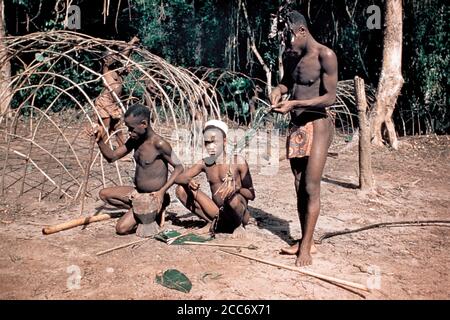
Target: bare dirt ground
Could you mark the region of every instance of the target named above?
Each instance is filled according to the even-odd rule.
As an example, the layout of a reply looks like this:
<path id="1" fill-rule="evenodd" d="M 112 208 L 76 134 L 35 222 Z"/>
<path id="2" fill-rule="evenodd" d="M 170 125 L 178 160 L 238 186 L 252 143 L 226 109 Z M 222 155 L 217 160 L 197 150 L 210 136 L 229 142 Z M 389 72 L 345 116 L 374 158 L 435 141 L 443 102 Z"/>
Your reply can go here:
<path id="1" fill-rule="evenodd" d="M 63 222 L 79 216 L 79 204 L 72 205 L 49 198 L 38 202 L 35 197 L 25 195 L 17 200 L 11 189 L 0 201 L 0 299 L 363 299 L 359 295 L 314 278 L 222 253 L 217 247 L 183 246 L 171 246 L 156 240 L 149 240 L 141 244 L 98 256 L 96 252 L 138 239 L 135 235 L 119 236 L 115 234 L 115 219 L 96 223 L 46 236 L 41 233 L 42 226 Z M 373 150 L 373 165 L 376 182 L 376 192 L 363 195 L 357 188 L 358 180 L 357 143 L 340 149 L 338 158 L 328 158 L 323 180 L 321 212 L 316 230 L 315 239 L 326 232 L 355 228 L 374 223 L 407 220 L 449 220 L 450 188 L 450 137 L 442 136 L 403 138 L 399 152 L 386 149 Z M 371 283 L 381 288 L 365 295 L 367 299 L 450 299 L 450 229 L 448 225 L 373 229 L 326 239 L 320 246 L 309 270 L 364 284 Z M 277 174 L 272 176 L 260 174 L 257 167 L 252 171 L 257 197 L 250 205 L 252 218 L 246 232 L 238 236 L 220 235 L 214 242 L 253 244 L 257 246 L 257 250 L 242 249 L 242 253 L 293 266 L 296 257 L 280 255 L 278 250 L 301 236 L 296 209 L 294 182 L 288 163 L 285 159 L 280 164 Z M 199 220 L 182 207 L 175 199 L 172 188 L 166 228 L 180 229 L 201 226 Z M 155 274 L 168 269 L 177 269 L 189 277 L 193 285 L 191 292 L 186 294 L 163 287 L 155 282 Z M 87 199 L 85 212 L 93 214 L 102 203 L 95 197 Z M 75 282 L 77 269 L 81 276 L 78 289 L 71 287 Z M 206 190 L 206 182 L 202 181 L 202 188 Z"/>

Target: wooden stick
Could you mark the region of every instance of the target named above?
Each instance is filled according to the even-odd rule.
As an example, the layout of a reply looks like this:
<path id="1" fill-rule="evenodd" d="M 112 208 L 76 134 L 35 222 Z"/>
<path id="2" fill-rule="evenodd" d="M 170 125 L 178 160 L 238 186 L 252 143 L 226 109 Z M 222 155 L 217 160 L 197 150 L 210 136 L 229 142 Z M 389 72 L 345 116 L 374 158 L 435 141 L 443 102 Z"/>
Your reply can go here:
<path id="1" fill-rule="evenodd" d="M 179 235 L 169 239 L 165 242 L 169 245 L 170 245 L 177 239 L 187 235 L 193 232 L 189 230 L 184 232 L 183 232 Z"/>
<path id="2" fill-rule="evenodd" d="M 402 226 L 407 227 L 420 226 L 424 226 L 443 225 L 450 224 L 450 220 L 414 220 L 410 221 L 398 221 L 379 223 L 369 225 L 359 228 L 350 230 L 348 229 L 340 231 L 333 232 L 329 232 L 322 235 L 315 243 L 320 245 L 324 239 L 330 238 L 335 236 L 353 233 L 359 232 L 375 228 L 392 227 L 398 227 Z"/>
<path id="3" fill-rule="evenodd" d="M 281 264 L 265 260 L 250 256 L 221 249 L 219 250 L 229 254 L 238 256 L 244 258 L 260 262 L 266 264 L 284 269 L 293 271 L 314 277 L 333 284 L 337 284 L 354 288 L 362 290 L 368 292 L 372 292 L 368 287 L 361 284 L 356 283 L 343 280 L 333 277 L 320 274 L 315 272 L 302 269 L 295 267 L 288 266 Z"/>
<path id="4" fill-rule="evenodd" d="M 73 228 L 79 226 L 86 225 L 91 223 L 110 219 L 112 217 L 108 214 L 101 214 L 93 216 L 78 218 L 73 220 L 52 226 L 43 228 L 41 232 L 45 235 L 52 234 L 61 231 Z"/>
<path id="5" fill-rule="evenodd" d="M 181 244 L 194 245 L 212 246 L 223 247 L 227 247 L 242 248 L 253 249 L 251 250 L 257 249 L 257 247 L 253 245 L 246 246 L 242 245 L 231 244 L 215 243 L 197 242 L 190 241 L 186 241 Z"/>
<path id="6" fill-rule="evenodd" d="M 150 237 L 151 238 L 147 238 L 138 240 L 124 244 L 118 246 L 102 251 L 101 251 L 95 254 L 98 256 L 111 252 L 115 250 L 121 249 L 132 245 L 135 244 L 143 242 L 148 240 L 152 238 Z"/>
<path id="7" fill-rule="evenodd" d="M 65 195 L 69 198 L 72 199 L 73 197 L 68 194 L 57 185 L 56 182 L 47 175 L 31 158 L 28 158 L 28 161 L 32 164 L 33 164 L 35 168 L 39 170 L 41 174 L 45 176 L 53 185 Z M 12 151 L 16 154 L 27 159 L 27 156 L 24 154 L 18 151 L 11 149 L 11 151 Z"/>
<path id="8" fill-rule="evenodd" d="M 85 201 L 87 190 L 91 165 L 93 158 L 93 154 L 94 148 L 96 144 L 96 137 L 94 136 L 92 137 L 91 138 L 91 143 L 89 153 L 89 160 L 86 167 L 85 172 L 84 182 L 81 195 L 81 201 L 80 214 L 83 214 Z"/>

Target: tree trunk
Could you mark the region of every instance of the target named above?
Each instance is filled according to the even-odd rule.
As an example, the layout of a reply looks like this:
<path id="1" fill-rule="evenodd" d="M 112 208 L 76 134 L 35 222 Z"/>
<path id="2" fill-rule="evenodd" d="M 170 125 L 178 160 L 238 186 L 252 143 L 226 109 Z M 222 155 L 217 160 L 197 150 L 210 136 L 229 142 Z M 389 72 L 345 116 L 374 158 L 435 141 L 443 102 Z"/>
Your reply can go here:
<path id="1" fill-rule="evenodd" d="M 266 74 L 267 84 L 266 88 L 267 90 L 267 95 L 270 96 L 271 90 L 271 82 L 272 73 L 270 69 L 266 64 L 263 59 L 256 47 L 256 43 L 255 38 L 251 29 L 247 11 L 245 4 L 245 2 L 242 2 L 242 8 L 246 22 L 246 27 L 247 31 L 250 41 L 250 47 L 252 51 L 261 65 Z"/>
<path id="2" fill-rule="evenodd" d="M 11 97 L 12 92 L 10 87 L 11 67 L 9 60 L 7 60 L 7 50 L 5 42 L 6 31 L 4 17 L 4 0 L 0 0 L 0 67 L 1 65 L 0 74 L 0 118 L 6 115 L 9 108 Z"/>
<path id="3" fill-rule="evenodd" d="M 203 50 L 202 46 L 203 34 L 203 28 L 200 22 L 197 21 L 197 16 L 198 16 L 196 7 L 195 2 L 195 1 L 196 0 L 192 1 L 192 20 L 195 26 L 195 37 L 196 45 L 194 53 L 194 61 L 197 67 L 202 65 Z"/>
<path id="4" fill-rule="evenodd" d="M 375 109 L 371 119 L 372 143 L 379 146 L 383 145 L 382 129 L 384 123 L 388 134 L 388 142 L 391 147 L 398 150 L 398 142 L 392 118 L 392 116 L 397 98 L 400 93 L 404 80 L 401 73 L 402 51 L 402 0 L 386 0 L 385 5 L 385 24 L 382 68 L 378 85 L 376 99 Z"/>
<path id="5" fill-rule="evenodd" d="M 359 126 L 359 186 L 361 190 L 369 190 L 373 188 L 373 174 L 371 164 L 370 132 L 370 127 L 366 116 L 367 104 L 364 81 L 363 78 L 355 77 L 354 81 L 356 102 L 358 112 Z"/>

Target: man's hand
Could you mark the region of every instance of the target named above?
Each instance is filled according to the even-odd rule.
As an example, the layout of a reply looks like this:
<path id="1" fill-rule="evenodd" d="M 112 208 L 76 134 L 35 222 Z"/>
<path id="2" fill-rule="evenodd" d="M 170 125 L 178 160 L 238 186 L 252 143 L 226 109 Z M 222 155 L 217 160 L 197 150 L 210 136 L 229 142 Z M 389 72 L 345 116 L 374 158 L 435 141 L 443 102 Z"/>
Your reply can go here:
<path id="1" fill-rule="evenodd" d="M 188 187 L 193 191 L 195 191 L 199 189 L 200 185 L 198 182 L 192 179 L 189 182 Z"/>
<path id="2" fill-rule="evenodd" d="M 273 107 L 271 111 L 283 114 L 285 114 L 293 110 L 293 109 L 295 105 L 292 101 L 284 101 L 279 103 L 274 107 Z"/>
<path id="3" fill-rule="evenodd" d="M 150 193 L 150 195 L 154 196 L 154 197 L 158 203 L 158 212 L 161 211 L 162 206 L 165 193 L 165 192 L 161 191 L 158 191 Z"/>
<path id="4" fill-rule="evenodd" d="M 140 40 L 137 36 L 134 36 L 130 41 L 129 43 L 132 44 L 138 43 Z"/>
<path id="5" fill-rule="evenodd" d="M 89 127 L 89 126 L 85 128 L 85 133 L 90 137 L 94 136 L 96 142 L 99 142 L 103 135 L 104 135 L 104 131 L 103 127 L 98 124 L 95 124 L 91 127 Z"/>
<path id="6" fill-rule="evenodd" d="M 239 191 L 240 188 L 236 188 L 236 184 L 234 179 L 231 173 L 229 172 L 228 172 L 226 177 L 223 179 L 223 183 L 220 187 L 216 192 L 215 194 L 218 194 L 224 201 L 232 196 Z"/>
<path id="7" fill-rule="evenodd" d="M 226 185 L 222 190 L 218 191 L 219 196 L 224 200 L 226 200 L 231 197 L 236 193 L 237 193 L 238 189 L 237 189 L 232 185 Z"/>
<path id="8" fill-rule="evenodd" d="M 276 86 L 272 91 L 270 95 L 270 100 L 272 107 L 277 105 L 280 100 L 282 95 L 281 90 L 279 86 Z"/>

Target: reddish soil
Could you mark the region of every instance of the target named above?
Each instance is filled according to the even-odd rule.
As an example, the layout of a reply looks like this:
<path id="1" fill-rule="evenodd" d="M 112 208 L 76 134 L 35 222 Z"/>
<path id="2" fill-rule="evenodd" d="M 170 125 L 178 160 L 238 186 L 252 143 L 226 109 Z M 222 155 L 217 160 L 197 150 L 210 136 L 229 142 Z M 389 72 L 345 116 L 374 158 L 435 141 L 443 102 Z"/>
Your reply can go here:
<path id="1" fill-rule="evenodd" d="M 0 299 L 362 299 L 360 295 L 314 278 L 227 254 L 214 247 L 169 245 L 154 239 L 97 257 L 97 252 L 138 239 L 135 235 L 119 236 L 115 234 L 115 220 L 104 221 L 46 236 L 41 233 L 42 226 L 64 222 L 79 216 L 79 204 L 74 205 L 48 197 L 39 202 L 31 192 L 17 198 L 17 190 L 10 188 L 0 200 Z M 445 136 L 402 138 L 399 152 L 383 148 L 373 150 L 373 165 L 376 187 L 374 193 L 361 193 L 358 189 L 358 165 L 357 142 L 344 147 L 336 145 L 330 151 L 340 152 L 337 158 L 328 158 L 322 184 L 321 213 L 316 230 L 315 239 L 327 232 L 356 228 L 375 223 L 408 220 L 449 220 L 450 194 L 450 138 Z M 333 237 L 323 241 L 314 257 L 314 263 L 308 270 L 363 284 L 379 284 L 381 289 L 365 294 L 367 299 L 450 299 L 450 232 L 449 223 L 431 226 L 411 226 L 375 229 Z M 258 168 L 252 168 L 257 197 L 250 205 L 252 218 L 246 232 L 235 235 L 219 235 L 213 242 L 257 245 L 257 250 L 241 249 L 243 253 L 294 267 L 295 257 L 280 255 L 278 250 L 300 236 L 293 180 L 288 161 L 280 161 L 278 173 L 272 176 L 261 175 Z M 201 222 L 181 206 L 171 188 L 172 199 L 165 227 L 177 229 L 202 226 Z M 187 294 L 163 287 L 155 282 L 156 273 L 169 269 L 178 269 L 189 277 L 193 285 L 191 292 Z M 95 192 L 92 197 L 86 200 L 85 213 L 94 213 L 101 204 Z M 74 282 L 77 267 L 81 273 L 78 289 L 70 287 Z M 93 175 L 98 174 L 99 166 L 94 166 Z M 202 189 L 206 191 L 206 182 L 203 178 Z"/>

